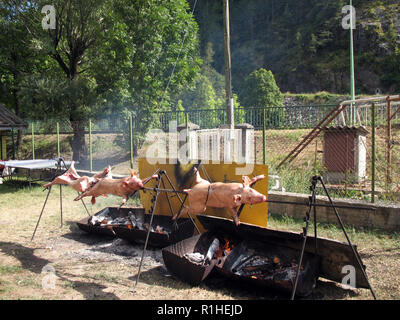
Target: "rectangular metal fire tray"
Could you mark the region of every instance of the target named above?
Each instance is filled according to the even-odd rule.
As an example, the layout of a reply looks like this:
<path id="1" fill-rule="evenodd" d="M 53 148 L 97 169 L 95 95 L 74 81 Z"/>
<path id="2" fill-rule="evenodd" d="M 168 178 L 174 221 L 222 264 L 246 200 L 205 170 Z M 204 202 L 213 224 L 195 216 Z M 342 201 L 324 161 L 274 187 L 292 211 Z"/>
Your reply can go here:
<path id="1" fill-rule="evenodd" d="M 79 228 L 84 231 L 89 233 L 114 237 L 116 236 L 114 231 L 113 231 L 111 226 L 107 225 L 101 226 L 91 224 L 88 220 L 92 217 L 87 217 L 77 222 L 76 222 Z M 93 215 L 98 216 L 106 214 L 110 216 L 113 219 L 121 217 L 127 217 L 129 211 L 137 212 L 142 210 L 144 213 L 144 208 L 129 208 L 125 207 L 118 210 L 118 207 L 106 207 Z"/>
<path id="2" fill-rule="evenodd" d="M 185 239 L 190 237 L 193 235 L 194 227 L 193 222 L 187 218 L 180 218 L 177 222 L 177 228 L 174 226 L 170 216 L 158 215 L 154 215 L 152 225 L 152 230 L 158 226 L 162 226 L 163 233 L 151 231 L 149 237 L 149 244 L 150 246 L 162 248 Z M 147 235 L 147 229 L 143 230 L 135 228 L 131 228 L 126 225 L 115 225 L 113 229 L 117 237 L 118 237 L 133 243 L 144 243 Z M 150 223 L 150 215 L 145 213 L 144 218 L 146 224 Z"/>
<path id="3" fill-rule="evenodd" d="M 303 236 L 299 233 L 285 231 L 262 227 L 242 222 L 238 227 L 229 219 L 212 216 L 202 215 L 197 215 L 198 219 L 205 229 L 209 231 L 213 231 L 224 232 L 234 237 L 240 238 L 249 241 L 261 241 L 267 244 L 266 249 L 270 246 L 279 246 L 283 250 L 292 249 L 296 251 L 295 259 L 298 259 L 303 242 Z M 326 279 L 341 283 L 345 274 L 342 273 L 342 268 L 347 265 L 351 265 L 355 268 L 356 274 L 356 288 L 369 288 L 367 283 L 348 243 L 338 241 L 320 237 L 317 237 L 317 254 L 319 261 L 319 276 Z M 313 255 L 315 251 L 315 237 L 309 236 L 306 244 L 305 253 Z M 357 246 L 353 245 L 353 246 L 357 253 Z"/>
<path id="4" fill-rule="evenodd" d="M 215 264 L 215 260 L 210 264 L 195 263 L 186 258 L 184 254 L 198 253 L 205 254 L 211 244 L 212 239 L 208 235 L 207 233 L 203 233 L 176 243 L 163 249 L 162 254 L 165 265 L 171 274 L 180 279 L 192 285 L 198 285 L 207 277 L 212 270 Z"/>
<path id="5" fill-rule="evenodd" d="M 180 218 L 177 222 L 178 228 L 174 227 L 171 217 L 172 216 L 154 215 L 152 225 L 154 231 L 151 231 L 149 237 L 149 245 L 153 247 L 164 247 L 192 236 L 193 235 L 194 227 L 193 223 L 187 218 Z M 94 225 L 90 223 L 90 216 L 77 222 L 79 228 L 89 233 L 109 236 L 121 238 L 130 242 L 137 243 L 144 243 L 146 238 L 148 229 L 144 228 L 140 229 L 124 224 L 98 225 Z M 111 219 L 122 218 L 126 218 L 130 213 L 143 218 L 143 225 L 148 226 L 150 221 L 150 215 L 145 213 L 145 209 L 140 207 L 124 207 L 119 209 L 119 207 L 106 207 L 95 214 L 94 216 L 106 215 L 111 217 Z M 154 227 L 161 226 L 163 233 L 157 233 Z"/>

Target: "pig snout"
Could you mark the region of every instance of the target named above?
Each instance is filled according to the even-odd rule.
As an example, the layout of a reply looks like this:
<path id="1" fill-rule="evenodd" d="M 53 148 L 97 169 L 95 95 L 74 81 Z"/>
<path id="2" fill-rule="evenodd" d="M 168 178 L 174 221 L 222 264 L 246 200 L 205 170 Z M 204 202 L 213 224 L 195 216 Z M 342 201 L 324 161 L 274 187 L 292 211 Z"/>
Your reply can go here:
<path id="1" fill-rule="evenodd" d="M 252 204 L 256 204 L 264 202 L 268 201 L 267 200 L 266 196 L 250 188 L 250 190 L 246 191 L 244 195 L 244 203 Z"/>

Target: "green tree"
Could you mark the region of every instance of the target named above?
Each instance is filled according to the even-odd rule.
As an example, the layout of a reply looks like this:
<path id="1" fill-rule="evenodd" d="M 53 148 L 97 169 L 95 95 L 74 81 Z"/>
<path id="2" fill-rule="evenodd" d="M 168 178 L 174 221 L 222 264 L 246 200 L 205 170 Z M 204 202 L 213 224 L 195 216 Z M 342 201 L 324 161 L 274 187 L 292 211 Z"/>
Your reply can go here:
<path id="1" fill-rule="evenodd" d="M 278 106 L 282 106 L 283 102 L 283 95 L 280 90 L 275 81 L 274 75 L 270 72 L 262 68 L 251 72 L 245 80 L 244 88 L 240 98 L 243 104 L 247 108 L 255 107 Z"/>
<path id="2" fill-rule="evenodd" d="M 16 19 L 16 13 L 9 6 L 4 3 L 0 3 L 0 94 L 0 101 L 13 111 L 18 116 L 25 117 L 28 110 L 21 102 L 20 93 L 23 80 L 26 75 L 31 73 L 38 72 L 43 64 L 43 59 L 32 47 L 31 43 L 32 37 L 26 30 L 21 22 Z M 17 151 L 22 143 L 22 135 L 21 130 L 18 130 L 17 143 Z"/>
<path id="3" fill-rule="evenodd" d="M 49 59 L 44 72 L 30 76 L 25 83 L 24 94 L 25 103 L 35 107 L 34 114 L 62 118 L 69 121 L 74 131 L 74 137 L 71 144 L 74 153 L 73 160 L 80 160 L 85 157 L 85 141 L 84 137 L 85 125 L 89 118 L 102 118 L 125 109 L 131 111 L 137 120 L 137 130 L 143 135 L 155 120 L 154 111 L 167 107 L 170 94 L 186 87 L 198 73 L 200 60 L 197 55 L 197 25 L 188 10 L 188 3 L 184 0 L 171 1 L 91 0 L 84 1 L 74 0 L 53 0 L 52 4 L 56 10 L 56 29 L 42 30 L 41 22 L 44 16 L 40 10 L 47 2 L 40 0 L 27 2 L 20 0 L 7 0 L 10 7 L 19 13 L 17 19 L 23 22 L 26 28 L 32 35 L 36 50 Z"/>

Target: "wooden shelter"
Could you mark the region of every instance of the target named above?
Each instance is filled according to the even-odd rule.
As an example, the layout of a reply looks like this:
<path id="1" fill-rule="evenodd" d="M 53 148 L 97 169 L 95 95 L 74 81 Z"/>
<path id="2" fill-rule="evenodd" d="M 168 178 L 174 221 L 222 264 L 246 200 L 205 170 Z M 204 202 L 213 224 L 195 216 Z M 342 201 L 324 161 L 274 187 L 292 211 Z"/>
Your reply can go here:
<path id="1" fill-rule="evenodd" d="M 8 109 L 4 106 L 0 104 L 0 159 L 6 160 L 7 156 L 6 135 L 6 131 L 11 131 L 13 135 L 14 130 L 22 129 L 26 129 L 28 126 L 28 124 Z"/>

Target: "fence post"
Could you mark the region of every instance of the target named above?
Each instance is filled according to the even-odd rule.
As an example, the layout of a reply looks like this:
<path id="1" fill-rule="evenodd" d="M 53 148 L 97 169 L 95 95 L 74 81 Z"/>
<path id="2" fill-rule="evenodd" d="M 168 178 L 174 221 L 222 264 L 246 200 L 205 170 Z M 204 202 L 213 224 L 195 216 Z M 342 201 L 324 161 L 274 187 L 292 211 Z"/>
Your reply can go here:
<path id="1" fill-rule="evenodd" d="M 375 159 L 375 131 L 375 105 L 376 104 L 372 103 L 371 110 L 371 132 L 372 142 L 371 151 L 372 155 L 371 172 L 371 180 L 372 178 L 371 185 L 371 203 L 375 203 Z"/>
<path id="2" fill-rule="evenodd" d="M 188 126 L 189 120 L 189 115 L 187 111 L 185 117 L 186 134 L 186 156 L 187 160 L 189 156 L 189 130 Z"/>
<path id="3" fill-rule="evenodd" d="M 133 170 L 133 122 L 132 115 L 130 115 L 129 119 L 129 123 L 130 141 L 130 165 Z"/>
<path id="4" fill-rule="evenodd" d="M 32 129 L 32 159 L 35 160 L 35 145 L 34 130 L 34 123 L 33 121 L 31 125 Z"/>
<path id="5" fill-rule="evenodd" d="M 264 107 L 263 109 L 263 163 L 265 166 L 266 162 L 266 111 Z"/>
<path id="6" fill-rule="evenodd" d="M 61 155 L 60 154 L 60 136 L 59 129 L 60 131 L 59 126 L 59 122 L 56 123 L 57 133 L 57 151 L 58 157 L 59 159 Z"/>
<path id="7" fill-rule="evenodd" d="M 93 168 L 92 150 L 92 122 L 90 118 L 89 121 L 89 155 L 90 167 L 90 171 L 91 173 Z"/>

